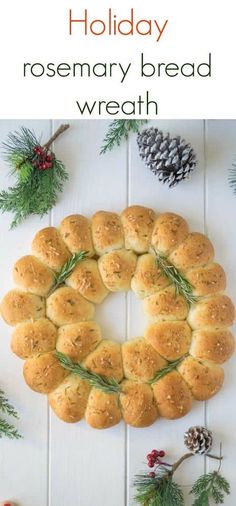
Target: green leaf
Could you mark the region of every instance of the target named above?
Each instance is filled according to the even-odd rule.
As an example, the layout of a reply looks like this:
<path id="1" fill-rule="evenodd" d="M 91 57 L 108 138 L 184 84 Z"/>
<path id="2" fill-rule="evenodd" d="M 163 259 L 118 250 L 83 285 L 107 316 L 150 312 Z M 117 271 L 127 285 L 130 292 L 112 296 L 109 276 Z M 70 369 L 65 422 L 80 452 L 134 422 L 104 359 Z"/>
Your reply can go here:
<path id="1" fill-rule="evenodd" d="M 19 179 L 22 183 L 26 183 L 31 176 L 32 171 L 34 170 L 31 162 L 27 161 L 23 163 L 22 163 L 19 169 L 18 170 Z"/>

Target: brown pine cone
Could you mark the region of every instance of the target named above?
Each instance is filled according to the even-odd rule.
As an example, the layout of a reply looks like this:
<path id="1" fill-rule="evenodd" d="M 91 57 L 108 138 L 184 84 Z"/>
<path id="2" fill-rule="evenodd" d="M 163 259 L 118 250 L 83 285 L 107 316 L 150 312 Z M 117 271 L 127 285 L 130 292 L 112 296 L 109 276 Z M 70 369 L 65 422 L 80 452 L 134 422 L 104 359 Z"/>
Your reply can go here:
<path id="1" fill-rule="evenodd" d="M 207 428 L 200 426 L 194 426 L 192 427 L 191 427 L 185 432 L 184 437 L 184 442 L 186 446 L 192 453 L 197 454 L 205 454 L 209 452 L 211 450 L 213 438 L 212 437 L 212 432 L 207 429 Z"/>

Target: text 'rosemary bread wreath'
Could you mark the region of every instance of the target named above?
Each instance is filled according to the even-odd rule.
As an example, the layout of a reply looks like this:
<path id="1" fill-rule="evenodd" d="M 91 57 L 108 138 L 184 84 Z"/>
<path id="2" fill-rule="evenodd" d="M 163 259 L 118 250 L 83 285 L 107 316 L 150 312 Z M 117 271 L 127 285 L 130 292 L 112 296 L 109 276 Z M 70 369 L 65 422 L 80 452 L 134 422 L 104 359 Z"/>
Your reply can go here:
<path id="1" fill-rule="evenodd" d="M 222 386 L 224 375 L 221 364 L 229 359 L 234 349 L 234 340 L 229 328 L 234 322 L 234 305 L 224 293 L 226 282 L 224 270 L 214 260 L 213 246 L 207 237 L 200 233 L 190 233 L 186 221 L 174 213 L 155 214 L 154 210 L 135 205 L 125 209 L 120 216 L 112 212 L 99 211 L 90 220 L 80 215 L 65 217 L 59 228 L 49 227 L 39 231 L 32 241 L 32 253 L 19 259 L 13 268 L 13 278 L 17 287 L 6 294 L 1 303 L 1 312 L 5 321 L 14 327 L 11 348 L 24 361 L 24 375 L 26 383 L 37 392 L 48 394 L 50 405 L 59 418 L 67 422 L 77 422 L 83 418 L 94 428 L 108 428 L 123 420 L 134 427 L 144 427 L 152 424 L 159 417 L 175 419 L 186 415 L 191 408 L 193 399 L 204 400 L 211 398 Z M 110 292 L 131 290 L 143 301 L 144 309 L 149 321 L 144 336 L 120 344 L 104 337 L 99 326 L 94 320 L 94 307 L 105 299 Z"/>

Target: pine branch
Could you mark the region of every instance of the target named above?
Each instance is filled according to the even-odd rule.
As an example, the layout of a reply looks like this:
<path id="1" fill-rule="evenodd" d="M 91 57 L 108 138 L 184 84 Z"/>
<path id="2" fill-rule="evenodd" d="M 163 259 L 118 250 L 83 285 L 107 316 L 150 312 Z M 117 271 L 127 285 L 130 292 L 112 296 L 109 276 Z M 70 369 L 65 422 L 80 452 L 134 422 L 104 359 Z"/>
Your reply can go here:
<path id="1" fill-rule="evenodd" d="M 5 420 L 1 418 L 0 419 L 0 438 L 5 437 L 9 438 L 10 439 L 18 439 L 22 438 L 18 431 L 13 425 L 9 423 Z"/>
<path id="2" fill-rule="evenodd" d="M 195 482 L 189 494 L 193 494 L 195 496 L 194 499 L 193 506 L 210 506 L 210 500 L 213 500 L 215 504 L 224 504 L 224 495 L 230 495 L 230 485 L 228 481 L 224 477 L 219 474 L 219 471 L 214 471 L 214 472 L 203 475 Z"/>
<path id="3" fill-rule="evenodd" d="M 190 305 L 198 301 L 199 297 L 195 296 L 193 293 L 193 288 L 190 282 L 180 272 L 167 258 L 167 257 L 155 251 L 156 258 L 156 262 L 158 267 L 174 286 L 175 288 L 176 296 L 181 295 L 185 298 L 186 302 Z"/>
<path id="4" fill-rule="evenodd" d="M 54 283 L 49 293 L 50 294 L 54 291 L 61 285 L 63 284 L 73 271 L 77 264 L 86 258 L 88 253 L 87 251 L 80 251 L 80 252 L 73 254 L 73 256 L 64 264 L 59 273 L 55 275 L 55 278 Z"/>
<path id="5" fill-rule="evenodd" d="M 134 498 L 137 503 L 143 506 L 184 506 L 184 502 L 183 495 L 182 491 L 180 487 L 172 478 L 172 474 L 168 471 L 161 465 L 156 474 L 155 477 L 150 477 L 147 475 L 143 474 L 135 476 L 134 485 L 137 490 L 137 492 Z"/>
<path id="6" fill-rule="evenodd" d="M 103 141 L 103 144 L 101 149 L 100 154 L 104 154 L 108 151 L 110 151 L 116 146 L 120 146 L 122 140 L 127 140 L 128 136 L 130 132 L 138 132 L 141 125 L 147 122 L 147 120 L 115 120 L 111 122 L 108 131 Z"/>
<path id="7" fill-rule="evenodd" d="M 5 414 L 9 416 L 11 416 L 17 419 L 19 419 L 19 417 L 16 411 L 12 405 L 11 405 L 6 397 L 4 392 L 1 389 L 0 391 L 0 411 Z"/>
<path id="8" fill-rule="evenodd" d="M 185 359 L 187 355 L 185 355 L 172 362 L 169 362 L 168 365 L 163 368 L 157 372 L 155 376 L 150 380 L 149 379 L 149 384 L 153 384 L 154 383 L 169 373 L 176 369 L 179 364 Z"/>
<path id="9" fill-rule="evenodd" d="M 62 367 L 74 374 L 79 376 L 81 379 L 86 380 L 94 387 L 103 391 L 107 393 L 118 393 L 122 390 L 119 384 L 114 378 L 107 378 L 90 371 L 80 364 L 75 363 L 66 355 L 60 352 L 56 351 L 55 355 Z"/>

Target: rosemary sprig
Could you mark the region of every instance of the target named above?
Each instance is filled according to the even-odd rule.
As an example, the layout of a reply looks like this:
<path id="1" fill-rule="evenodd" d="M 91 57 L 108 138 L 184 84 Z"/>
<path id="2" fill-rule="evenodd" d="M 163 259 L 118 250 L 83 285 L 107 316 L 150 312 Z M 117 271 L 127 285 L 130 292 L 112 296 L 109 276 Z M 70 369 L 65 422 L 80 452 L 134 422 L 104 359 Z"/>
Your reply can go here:
<path id="1" fill-rule="evenodd" d="M 13 425 L 9 423 L 5 420 L 1 418 L 0 419 L 0 438 L 4 437 L 4 436 L 10 439 L 18 439 L 22 438 L 22 437 L 18 431 Z"/>
<path id="2" fill-rule="evenodd" d="M 4 392 L 0 389 L 0 409 L 2 412 L 3 413 L 9 416 L 11 416 L 15 418 L 15 419 L 19 419 L 18 413 L 16 411 L 12 405 L 11 405 L 6 397 Z"/>
<path id="3" fill-rule="evenodd" d="M 22 437 L 19 433 L 17 429 L 10 423 L 4 419 L 0 417 L 0 438 L 4 437 L 4 436 L 9 438 L 12 439 L 19 439 Z M 0 389 L 0 411 L 4 414 L 13 417 L 17 420 L 19 418 L 17 413 L 13 406 L 11 405 L 6 397 L 4 392 Z"/>
<path id="4" fill-rule="evenodd" d="M 81 251 L 76 253 L 72 255 L 72 257 L 64 264 L 59 272 L 60 273 L 55 274 L 54 284 L 53 285 L 49 293 L 50 294 L 54 291 L 65 282 L 65 281 L 70 275 L 73 271 L 77 264 L 83 260 L 87 257 L 88 252 L 83 250 Z"/>
<path id="5" fill-rule="evenodd" d="M 56 357 L 59 361 L 62 367 L 74 374 L 80 376 L 80 378 L 86 380 L 94 387 L 103 391 L 107 393 L 118 393 L 122 390 L 119 384 L 114 378 L 107 378 L 90 371 L 80 364 L 75 363 L 66 355 L 60 352 L 56 351 L 55 354 Z"/>
<path id="6" fill-rule="evenodd" d="M 122 140 L 127 140 L 128 136 L 130 132 L 138 132 L 141 125 L 147 122 L 147 120 L 115 120 L 111 122 L 108 131 L 103 141 L 103 144 L 101 149 L 100 154 L 104 154 L 108 151 L 112 150 L 116 146 L 120 146 Z"/>
<path id="7" fill-rule="evenodd" d="M 171 263 L 167 257 L 162 254 L 155 252 L 157 265 L 174 286 L 176 292 L 176 296 L 181 295 L 185 298 L 186 302 L 190 305 L 198 301 L 199 297 L 195 296 L 193 293 L 193 288 L 191 284 L 179 270 Z"/>
<path id="8" fill-rule="evenodd" d="M 169 362 L 168 365 L 163 368 L 157 372 L 155 376 L 150 380 L 149 379 L 149 384 L 153 384 L 154 383 L 175 369 L 176 369 L 179 364 L 185 359 L 187 355 L 185 355 L 172 362 Z"/>

